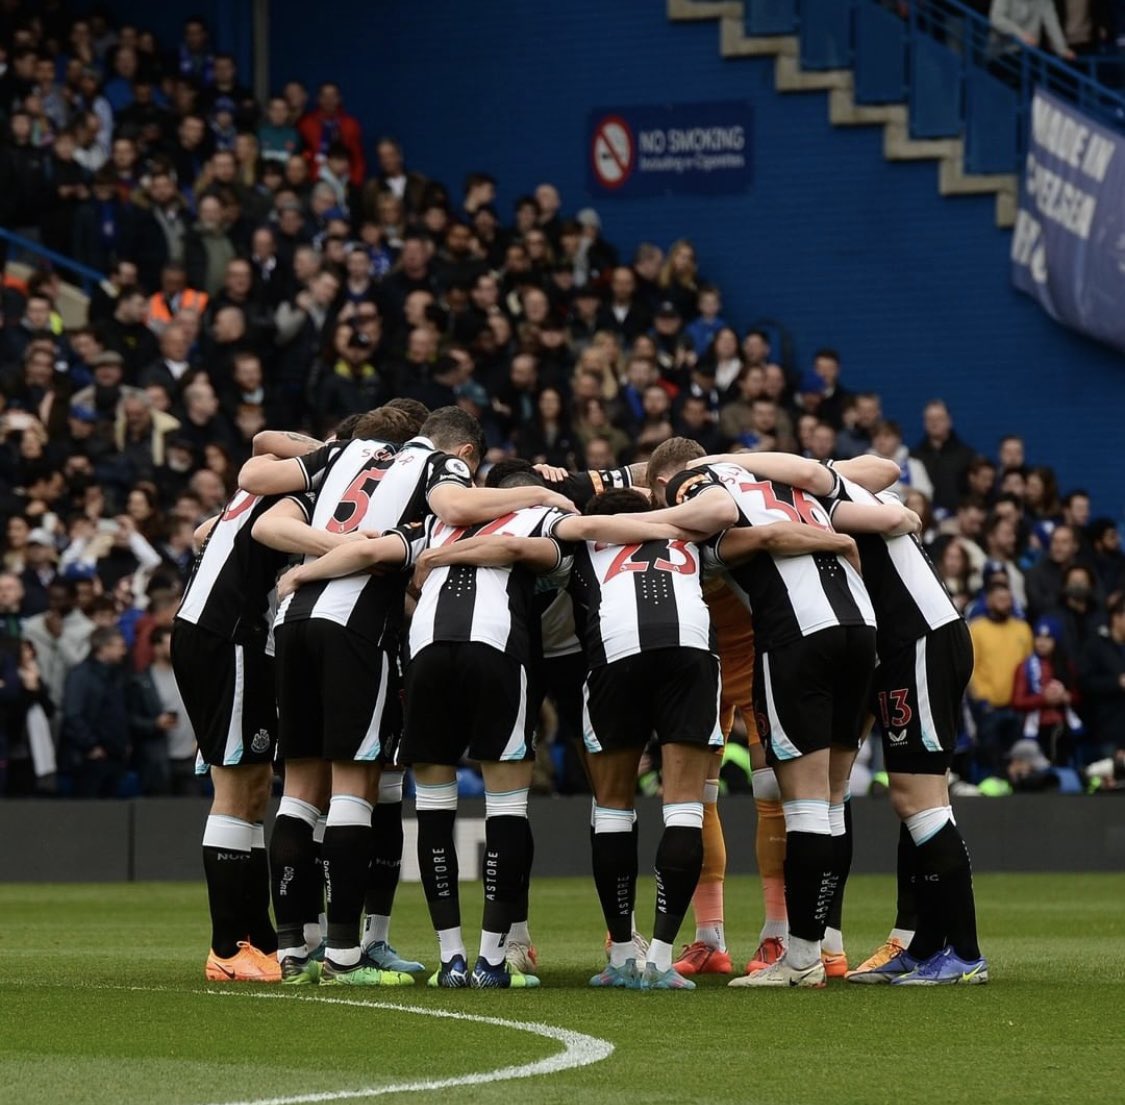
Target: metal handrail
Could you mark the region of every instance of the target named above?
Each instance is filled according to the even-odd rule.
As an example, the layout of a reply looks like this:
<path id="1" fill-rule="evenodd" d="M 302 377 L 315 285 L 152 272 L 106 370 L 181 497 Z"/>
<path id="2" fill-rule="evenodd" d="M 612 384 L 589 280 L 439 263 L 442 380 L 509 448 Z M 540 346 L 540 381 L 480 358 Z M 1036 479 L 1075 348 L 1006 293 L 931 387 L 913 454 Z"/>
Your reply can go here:
<path id="1" fill-rule="evenodd" d="M 922 35 L 943 43 L 969 63 L 986 68 L 1020 91 L 1019 126 L 1022 147 L 1024 143 L 1028 106 L 1036 89 L 1041 88 L 1069 101 L 1089 115 L 1115 129 L 1125 129 L 1125 97 L 1091 75 L 1098 66 L 1097 59 L 1090 59 L 1089 71 L 1083 71 L 1082 62 L 1069 63 L 1047 52 L 995 31 L 987 18 L 957 0 L 910 0 L 908 17 L 911 37 Z"/>
<path id="2" fill-rule="evenodd" d="M 96 285 L 105 279 L 105 274 L 46 247 L 41 243 L 17 234 L 0 226 L 0 239 L 21 250 L 48 261 L 54 267 L 66 270 L 77 277 L 83 292 L 88 295 Z"/>

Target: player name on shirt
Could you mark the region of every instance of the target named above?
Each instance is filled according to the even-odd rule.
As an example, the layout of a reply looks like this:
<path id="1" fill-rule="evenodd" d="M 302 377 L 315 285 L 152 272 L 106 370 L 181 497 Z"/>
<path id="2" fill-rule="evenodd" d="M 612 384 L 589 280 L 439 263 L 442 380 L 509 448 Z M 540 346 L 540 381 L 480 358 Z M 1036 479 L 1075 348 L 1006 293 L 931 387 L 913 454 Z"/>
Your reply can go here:
<path id="1" fill-rule="evenodd" d="M 676 540 L 655 540 L 631 545 L 608 545 L 585 541 L 576 549 L 571 588 L 580 617 L 588 664 L 592 668 L 652 649 L 683 647 L 712 651 L 711 620 L 701 592 L 701 552 L 695 543 Z"/>
<path id="2" fill-rule="evenodd" d="M 526 667 L 533 662 L 539 650 L 539 624 L 532 604 L 537 576 L 520 564 L 500 567 L 451 566 L 435 568 L 426 579 L 410 625 L 409 653 L 412 657 L 433 642 L 479 642 L 511 655 Z M 424 549 L 443 546 L 476 536 L 496 535 L 530 537 L 550 536 L 545 532 L 551 521 L 566 516 L 553 508 L 539 506 L 521 509 L 486 523 L 465 527 L 453 527 L 432 516 L 418 535 L 403 534 L 411 543 L 410 562 L 414 562 Z M 569 571 L 570 559 L 557 541 L 557 561 L 550 573 L 563 577 Z"/>
<path id="3" fill-rule="evenodd" d="M 757 645 L 763 652 L 827 628 L 851 625 L 876 626 L 875 614 L 862 578 L 844 558 L 830 552 L 789 556 L 762 553 L 741 564 L 727 566 L 721 558 L 722 533 L 708 541 L 709 553 L 728 573 L 732 588 L 752 611 Z M 725 492 L 734 499 L 740 514 L 734 528 L 793 522 L 833 531 L 827 510 L 811 494 L 779 482 L 763 480 L 736 464 L 717 464 L 688 470 L 674 477 L 667 488 L 670 502 L 682 502 L 699 494 Z"/>
<path id="4" fill-rule="evenodd" d="M 302 508 L 311 527 L 332 533 L 383 532 L 422 521 L 427 516 L 429 493 L 440 484 L 450 482 L 470 487 L 471 471 L 463 460 L 435 449 L 429 438 L 417 437 L 398 447 L 386 442 L 354 440 L 338 449 L 329 461 L 318 490 L 291 499 Z M 311 618 L 321 618 L 340 624 L 382 647 L 395 647 L 401 620 L 406 577 L 403 573 L 364 574 L 307 584 L 281 603 L 274 627 Z"/>
<path id="5" fill-rule="evenodd" d="M 199 626 L 220 636 L 231 639 L 240 634 L 260 634 L 264 637 L 269 628 L 268 613 L 277 575 L 287 562 L 288 555 L 266 547 L 252 538 L 253 524 L 282 497 L 278 496 L 256 496 L 240 489 L 226 503 L 197 558 L 176 617 Z M 312 490 L 319 485 L 334 454 L 334 448 L 325 447 L 299 459 L 307 489 Z"/>
<path id="6" fill-rule="evenodd" d="M 886 537 L 876 534 L 855 534 L 855 538 L 863 567 L 863 579 L 878 617 L 877 652 L 883 658 L 904 647 L 913 647 L 914 642 L 931 631 L 960 619 L 960 615 L 917 536 L 913 534 Z M 821 499 L 831 517 L 841 501 L 870 504 L 899 501 L 887 491 L 877 495 L 837 473 L 838 482 L 834 497 Z"/>

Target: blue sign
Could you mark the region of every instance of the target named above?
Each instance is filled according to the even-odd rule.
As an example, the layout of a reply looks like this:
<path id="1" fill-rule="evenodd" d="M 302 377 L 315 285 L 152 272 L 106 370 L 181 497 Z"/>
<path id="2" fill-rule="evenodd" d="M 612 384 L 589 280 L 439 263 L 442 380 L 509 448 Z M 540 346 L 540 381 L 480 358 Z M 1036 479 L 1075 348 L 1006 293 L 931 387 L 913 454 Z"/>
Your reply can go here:
<path id="1" fill-rule="evenodd" d="M 594 110 L 589 117 L 587 144 L 590 190 L 594 195 L 632 197 L 677 193 L 696 194 L 745 193 L 751 182 L 751 107 L 747 102 L 711 102 L 692 104 L 642 106 Z"/>
<path id="2" fill-rule="evenodd" d="M 1039 90 L 1032 100 L 1028 154 L 1011 250 L 1012 276 L 1015 286 L 1035 298 L 1050 315 L 1066 325 L 1117 348 L 1125 351 L 1125 137 L 1097 124 L 1070 105 Z"/>

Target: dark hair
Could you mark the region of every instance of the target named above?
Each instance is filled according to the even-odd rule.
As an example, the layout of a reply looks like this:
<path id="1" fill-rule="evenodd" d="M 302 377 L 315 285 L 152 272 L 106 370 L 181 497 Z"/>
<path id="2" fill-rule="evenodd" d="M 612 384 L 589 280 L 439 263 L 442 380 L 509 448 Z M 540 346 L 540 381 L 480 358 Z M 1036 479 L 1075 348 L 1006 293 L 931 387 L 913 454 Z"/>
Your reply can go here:
<path id="1" fill-rule="evenodd" d="M 344 418 L 337 426 L 335 430 L 335 438 L 339 441 L 348 441 L 353 440 L 355 428 L 359 421 L 363 416 L 362 412 L 352 414 Z"/>
<path id="2" fill-rule="evenodd" d="M 611 489 L 595 496 L 586 504 L 584 515 L 602 515 L 652 511 L 653 505 L 647 497 L 634 489 Z"/>
<path id="3" fill-rule="evenodd" d="M 1092 520 L 1088 526 L 1086 532 L 1088 538 L 1092 544 L 1095 544 L 1104 538 L 1107 533 L 1117 529 L 1116 523 L 1109 517 L 1102 516 Z"/>
<path id="4" fill-rule="evenodd" d="M 545 481 L 534 469 L 530 462 L 519 458 L 508 458 L 495 464 L 489 469 L 484 485 L 489 488 L 496 488 L 518 486 L 546 486 Z"/>
<path id="5" fill-rule="evenodd" d="M 380 407 L 361 415 L 353 428 L 353 439 L 383 441 L 399 444 L 414 436 L 414 421 L 404 412 L 394 408 Z"/>
<path id="6" fill-rule="evenodd" d="M 151 644 L 154 646 L 161 644 L 171 636 L 171 628 L 167 626 L 158 626 L 152 630 L 150 637 Z"/>
<path id="7" fill-rule="evenodd" d="M 1111 597 L 1107 604 L 1107 612 L 1110 618 L 1125 613 L 1125 593 L 1119 592 Z"/>
<path id="8" fill-rule="evenodd" d="M 397 397 L 388 401 L 384 406 L 403 412 L 414 422 L 414 435 L 418 434 L 430 414 L 429 408 L 417 399 L 406 397 Z"/>
<path id="9" fill-rule="evenodd" d="M 836 349 L 829 347 L 822 347 L 814 352 L 814 361 L 821 358 L 833 360 L 838 366 L 840 363 L 840 356 Z"/>
<path id="10" fill-rule="evenodd" d="M 1065 495 L 1062 501 L 1065 507 L 1070 507 L 1075 499 L 1080 497 L 1090 499 L 1090 495 L 1088 491 L 1084 489 L 1074 489 Z"/>
<path id="11" fill-rule="evenodd" d="M 438 448 L 445 450 L 452 450 L 467 443 L 472 447 L 475 461 L 479 464 L 483 460 L 487 447 L 483 429 L 477 419 L 457 406 L 445 406 L 431 413 L 421 428 L 421 434 L 433 441 Z"/>

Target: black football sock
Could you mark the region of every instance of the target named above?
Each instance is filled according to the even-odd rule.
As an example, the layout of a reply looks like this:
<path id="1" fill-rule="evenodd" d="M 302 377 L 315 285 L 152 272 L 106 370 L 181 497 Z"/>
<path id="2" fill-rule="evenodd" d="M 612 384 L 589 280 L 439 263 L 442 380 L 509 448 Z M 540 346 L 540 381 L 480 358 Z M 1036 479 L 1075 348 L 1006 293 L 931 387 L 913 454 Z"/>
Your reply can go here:
<path id="1" fill-rule="evenodd" d="M 829 812 L 833 851 L 833 870 L 836 876 L 836 885 L 826 918 L 826 927 L 843 932 L 842 915 L 845 889 L 853 859 L 852 805 L 849 798 L 842 805 L 842 810 L 837 813 L 836 807 L 830 806 Z M 835 831 L 842 826 L 843 832 Z M 841 822 L 836 821 L 838 817 L 842 818 Z M 829 951 L 838 950 L 829 947 Z"/>
<path id="2" fill-rule="evenodd" d="M 389 922 L 399 881 L 404 837 L 403 831 L 401 798 L 397 801 L 386 801 L 381 796 L 372 814 L 373 834 L 371 864 L 365 900 L 366 920 L 364 934 L 364 944 L 388 941 Z"/>
<path id="3" fill-rule="evenodd" d="M 418 859 L 421 879 L 433 927 L 438 932 L 460 927 L 460 916 L 458 880 L 459 870 L 454 838 L 455 809 L 427 809 L 419 808 L 417 812 L 418 836 Z"/>
<path id="4" fill-rule="evenodd" d="M 674 944 L 698 883 L 703 861 L 702 820 L 702 803 L 687 802 L 664 805 L 665 826 L 655 857 L 656 905 L 653 938 L 654 943 L 670 946 Z M 659 952 L 663 949 L 657 948 L 652 960 L 660 967 Z"/>
<path id="5" fill-rule="evenodd" d="M 486 837 L 483 873 L 484 895 L 480 955 L 494 967 L 504 961 L 504 944 L 513 919 L 513 911 L 523 889 L 527 867 L 527 818 L 518 816 L 486 816 Z"/>
<path id="6" fill-rule="evenodd" d="M 521 937 L 526 933 L 529 916 L 529 897 L 531 873 L 534 859 L 534 836 L 527 818 L 523 818 L 524 832 L 524 865 L 519 890 L 512 907 L 511 926 L 522 926 Z"/>
<path id="7" fill-rule="evenodd" d="M 372 805 L 355 795 L 334 795 L 331 800 L 322 850 L 326 894 L 327 936 L 326 959 L 339 966 L 355 966 L 360 960 L 360 924 L 371 862 Z"/>
<path id="8" fill-rule="evenodd" d="M 268 859 L 262 822 L 253 824 L 251 857 L 247 880 L 247 916 L 249 920 L 249 942 L 264 953 L 271 955 L 278 950 L 278 938 L 270 914 L 271 885 Z"/>
<path id="9" fill-rule="evenodd" d="M 312 904 L 320 894 L 320 875 L 313 833 L 318 816 L 317 807 L 290 797 L 282 797 L 271 834 L 269 860 L 274 914 L 277 924 L 279 950 L 299 949 L 306 946 L 304 927 Z M 318 904 L 311 916 L 316 916 L 320 908 Z"/>
<path id="10" fill-rule="evenodd" d="M 827 833 L 796 831 L 786 831 L 786 856 L 784 866 L 786 903 L 790 935 L 817 944 L 823 938 L 828 909 L 835 887 L 832 837 Z"/>
<path id="11" fill-rule="evenodd" d="M 913 932 L 918 928 L 918 912 L 916 874 L 916 848 L 905 823 L 900 823 L 896 870 L 897 882 L 896 916 L 894 927 L 902 931 Z"/>
<path id="12" fill-rule="evenodd" d="M 918 865 L 921 914 L 921 928 L 926 929 L 930 915 L 937 919 L 944 939 L 961 959 L 972 962 L 980 957 L 977 930 L 971 866 L 968 850 L 956 825 L 950 820 L 932 837 L 918 847 Z M 941 949 L 942 943 L 923 945 L 917 933 L 909 952 L 919 958 L 926 958 Z"/>
<path id="13" fill-rule="evenodd" d="M 220 958 L 229 958 L 237 954 L 239 942 L 245 940 L 249 931 L 247 908 L 247 883 L 251 860 L 252 824 L 234 816 L 210 814 L 207 819 L 202 843 L 203 859 L 212 927 L 211 950 Z"/>
<path id="14" fill-rule="evenodd" d="M 595 814 L 595 827 L 591 838 L 594 881 L 611 941 L 616 944 L 632 944 L 632 926 L 638 871 L 637 840 L 632 828 L 633 810 L 598 808 Z"/>

